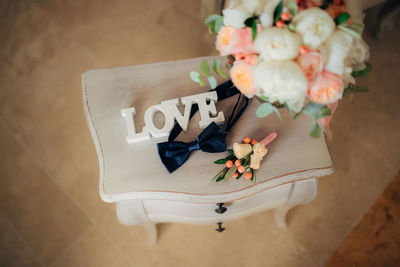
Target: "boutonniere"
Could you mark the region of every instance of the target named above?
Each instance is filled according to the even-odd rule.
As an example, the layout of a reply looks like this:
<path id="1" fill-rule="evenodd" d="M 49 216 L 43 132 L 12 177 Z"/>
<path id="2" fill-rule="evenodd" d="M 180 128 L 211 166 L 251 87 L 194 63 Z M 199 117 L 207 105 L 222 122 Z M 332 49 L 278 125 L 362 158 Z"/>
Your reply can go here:
<path id="1" fill-rule="evenodd" d="M 234 143 L 233 148 L 226 151 L 230 154 L 227 157 L 219 159 L 214 162 L 216 164 L 224 164 L 225 168 L 220 171 L 213 179 L 218 182 L 232 178 L 240 179 L 243 176 L 245 179 L 250 180 L 255 182 L 255 170 L 260 169 L 260 164 L 263 159 L 266 155 L 268 151 L 266 146 L 274 140 L 277 136 L 277 132 L 272 132 L 260 142 L 254 139 L 248 137 L 244 137 L 241 143 Z"/>

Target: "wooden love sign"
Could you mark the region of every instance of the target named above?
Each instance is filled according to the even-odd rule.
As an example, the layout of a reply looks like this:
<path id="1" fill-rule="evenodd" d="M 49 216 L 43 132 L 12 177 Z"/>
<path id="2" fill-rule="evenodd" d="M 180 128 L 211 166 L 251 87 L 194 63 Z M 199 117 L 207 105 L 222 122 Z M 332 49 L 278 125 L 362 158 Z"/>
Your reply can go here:
<path id="1" fill-rule="evenodd" d="M 185 97 L 181 97 L 181 103 L 185 106 L 183 116 L 177 106 L 179 102 L 177 98 L 169 100 L 163 101 L 159 104 L 149 107 L 144 114 L 145 125 L 140 133 L 136 133 L 134 118 L 136 111 L 134 107 L 121 110 L 121 116 L 126 119 L 127 135 L 126 139 L 128 143 L 134 143 L 149 140 L 151 136 L 155 138 L 163 138 L 168 137 L 170 132 L 174 126 L 176 120 L 184 131 L 187 131 L 190 117 L 191 108 L 194 103 L 198 105 L 201 119 L 199 123 L 200 128 L 205 128 L 212 122 L 219 124 L 223 124 L 225 120 L 223 112 L 217 112 L 215 104 L 218 99 L 216 91 L 209 92 Z M 164 115 L 165 121 L 164 125 L 161 129 L 156 127 L 153 120 L 154 116 L 157 112 L 161 112 Z"/>

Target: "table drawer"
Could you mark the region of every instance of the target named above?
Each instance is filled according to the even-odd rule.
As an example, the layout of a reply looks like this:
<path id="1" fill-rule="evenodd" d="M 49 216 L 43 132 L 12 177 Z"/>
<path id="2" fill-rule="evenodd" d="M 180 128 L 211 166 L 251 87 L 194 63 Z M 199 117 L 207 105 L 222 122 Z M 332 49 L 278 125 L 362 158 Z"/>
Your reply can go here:
<path id="1" fill-rule="evenodd" d="M 150 220 L 156 223 L 163 222 L 179 222 L 186 223 L 209 224 L 241 218 L 258 212 L 264 210 L 278 207 L 284 205 L 287 201 L 292 187 L 292 183 L 288 183 L 258 193 L 247 197 L 223 204 L 227 209 L 225 213 L 220 214 L 215 211 L 217 207 L 216 203 L 212 203 L 208 204 L 200 203 L 176 201 L 162 200 L 143 200 L 142 202 Z"/>

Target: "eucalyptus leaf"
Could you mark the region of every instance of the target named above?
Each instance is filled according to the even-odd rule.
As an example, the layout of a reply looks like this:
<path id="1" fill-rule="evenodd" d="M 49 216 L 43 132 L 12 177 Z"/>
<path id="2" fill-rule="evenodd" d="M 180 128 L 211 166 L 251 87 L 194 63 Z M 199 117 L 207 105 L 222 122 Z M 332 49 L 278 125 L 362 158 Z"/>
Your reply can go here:
<path id="1" fill-rule="evenodd" d="M 365 77 L 369 75 L 372 69 L 372 67 L 370 63 L 365 63 L 365 68 L 361 70 L 354 71 L 350 74 L 354 77 Z"/>
<path id="2" fill-rule="evenodd" d="M 202 88 L 203 87 L 205 86 L 205 82 L 201 76 L 199 74 L 199 84 Z"/>
<path id="3" fill-rule="evenodd" d="M 211 72 L 208 62 L 204 60 L 204 61 L 201 62 L 200 67 L 200 72 L 207 77 L 210 77 L 211 76 Z"/>
<path id="4" fill-rule="evenodd" d="M 212 14 L 205 20 L 205 24 L 206 24 L 210 33 L 217 32 L 218 32 L 223 25 L 223 17 L 219 15 L 213 14 Z"/>
<path id="5" fill-rule="evenodd" d="M 211 34 L 215 32 L 215 22 L 211 23 L 207 25 L 209 33 L 211 33 Z"/>
<path id="6" fill-rule="evenodd" d="M 316 122 L 315 121 L 312 127 L 312 129 L 310 133 L 310 136 L 314 138 L 319 138 L 321 135 L 321 130 L 319 124 Z"/>
<path id="7" fill-rule="evenodd" d="M 217 72 L 217 69 L 220 68 L 221 68 L 221 63 L 215 59 L 212 59 L 212 70 L 213 68 L 214 72 Z"/>
<path id="8" fill-rule="evenodd" d="M 226 173 L 224 177 L 224 179 L 227 179 L 232 178 L 233 174 L 236 172 L 237 168 L 234 164 L 233 166 L 229 168 L 229 169 Z"/>
<path id="9" fill-rule="evenodd" d="M 346 12 L 342 12 L 344 13 L 340 13 L 334 20 L 336 24 L 336 25 L 340 25 L 347 21 L 350 17 L 350 14 Z"/>
<path id="10" fill-rule="evenodd" d="M 200 82 L 199 81 L 198 77 L 201 75 L 199 73 L 195 71 L 191 71 L 189 74 L 192 80 L 196 82 Z"/>
<path id="11" fill-rule="evenodd" d="M 200 85 L 201 86 L 205 86 L 205 82 L 204 81 L 199 73 L 195 71 L 191 71 L 189 74 L 191 79 L 195 82 L 199 83 Z"/>
<path id="12" fill-rule="evenodd" d="M 222 17 L 222 16 L 215 14 L 211 14 L 210 17 L 209 15 L 205 21 L 206 24 L 210 24 L 209 23 L 217 21 L 218 19 Z"/>
<path id="13" fill-rule="evenodd" d="M 286 108 L 287 108 L 289 113 L 292 119 L 293 118 L 294 118 L 293 112 L 291 108 L 290 109 L 290 104 L 289 106 L 286 102 L 285 104 Z"/>
<path id="14" fill-rule="evenodd" d="M 214 26 L 214 30 L 217 34 L 220 30 L 224 25 L 223 21 L 223 17 L 221 15 L 215 22 Z"/>
<path id="15" fill-rule="evenodd" d="M 282 117 L 279 111 L 275 106 L 274 109 L 275 114 L 279 117 L 280 121 L 283 121 Z"/>
<path id="16" fill-rule="evenodd" d="M 222 71 L 221 67 L 221 63 L 218 61 L 214 59 L 212 61 L 212 68 L 215 73 L 222 77 L 226 79 L 228 78 L 226 74 Z"/>
<path id="17" fill-rule="evenodd" d="M 312 102 L 310 102 L 307 106 L 306 105 L 302 111 L 302 113 L 303 113 L 308 116 L 314 119 L 314 120 L 318 120 L 319 119 L 330 115 L 331 113 L 330 109 L 325 105 Z"/>
<path id="18" fill-rule="evenodd" d="M 223 69 L 219 69 L 217 70 L 217 74 L 218 74 L 225 79 L 228 79 L 228 76 L 221 70 Z"/>
<path id="19" fill-rule="evenodd" d="M 211 89 L 215 89 L 217 85 L 217 81 L 216 80 L 213 76 L 209 76 L 208 79 Z"/>
<path id="20" fill-rule="evenodd" d="M 262 103 L 258 108 L 256 112 L 256 116 L 260 118 L 265 117 L 269 115 L 274 112 L 275 107 L 273 106 L 269 103 Z"/>

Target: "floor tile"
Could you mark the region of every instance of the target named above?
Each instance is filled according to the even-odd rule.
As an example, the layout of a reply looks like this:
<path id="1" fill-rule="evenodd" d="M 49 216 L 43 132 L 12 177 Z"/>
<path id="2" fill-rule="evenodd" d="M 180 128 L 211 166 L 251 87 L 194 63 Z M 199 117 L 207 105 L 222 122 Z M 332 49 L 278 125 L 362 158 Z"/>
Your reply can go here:
<path id="1" fill-rule="evenodd" d="M 70 29 L 67 33 L 79 46 L 89 51 L 97 58 L 105 63 L 105 67 L 111 67 L 156 62 L 209 55 L 210 51 L 215 52 L 212 38 L 202 38 L 208 32 L 202 20 L 183 11 L 182 2 L 178 1 L 171 1 L 161 4 L 156 1 L 147 1 L 137 2 L 133 5 L 126 1 L 117 1 L 111 2 L 105 1 L 101 9 L 93 7 L 84 7 L 82 11 L 74 9 L 72 16 L 74 23 L 58 22 Z M 187 0 L 185 10 L 197 10 L 199 2 Z M 138 12 L 138 10 L 151 10 L 151 13 L 145 12 Z M 85 15 L 89 10 L 91 11 L 88 19 Z M 106 11 L 108 16 L 103 16 Z"/>
<path id="2" fill-rule="evenodd" d="M 216 225 L 158 224 L 159 240 L 154 246 L 146 246 L 146 234 L 139 226 L 122 228 L 111 224 L 107 227 L 107 233 L 113 241 L 130 259 L 135 266 L 250 266 L 316 266 L 311 260 L 307 258 L 304 249 L 299 247 L 289 232 L 276 228 L 271 211 L 267 211 L 236 221 L 223 223 L 226 230 L 222 233 L 215 232 Z"/>
<path id="3" fill-rule="evenodd" d="M 56 256 L 60 253 L 86 229 L 92 224 L 87 218 L 65 194 L 47 175 L 43 170 L 39 168 L 30 153 L 13 138 L 8 129 L 5 129 L 3 124 L 0 124 L 0 145 L 5 153 L 0 153 L 0 210 L 31 247 L 41 260 L 46 264 L 52 262 Z"/>
<path id="4" fill-rule="evenodd" d="M 84 266 L 87 267 L 107 267 L 111 266 L 116 267 L 123 267 L 132 266 L 125 257 L 115 247 L 112 243 L 105 239 L 99 231 L 95 227 L 91 227 L 77 240 L 62 253 L 51 266 L 56 267 Z"/>
<path id="5" fill-rule="evenodd" d="M 367 150 L 341 131 L 334 131 L 334 136 L 332 140 L 333 154 L 335 155 L 337 167 L 335 174 L 319 179 L 319 193 L 316 199 L 309 204 L 296 208 L 289 213 L 289 219 L 291 222 L 289 226 L 289 230 L 297 241 L 309 251 L 310 257 L 314 259 L 318 265 L 322 265 L 329 257 L 334 250 L 338 247 L 354 226 L 382 192 L 396 172 L 383 163 L 383 161 L 374 155 L 369 154 Z"/>
<path id="6" fill-rule="evenodd" d="M 343 266 L 397 266 L 400 261 L 400 176 L 397 175 L 374 204 L 364 216 L 341 245 L 339 249 L 335 251 L 327 263 L 326 267 Z"/>
<path id="7" fill-rule="evenodd" d="M 358 79 L 358 84 L 369 88 L 369 92 L 356 95 L 354 101 L 350 103 L 347 97 L 342 100 L 338 109 L 334 116 L 333 127 L 336 127 L 345 132 L 368 151 L 368 153 L 375 155 L 396 170 L 400 164 L 400 139 L 398 138 L 400 133 L 400 115 L 397 110 L 400 97 L 400 91 L 396 85 L 399 81 L 396 67 L 400 62 L 400 54 L 397 50 L 400 45 L 400 39 L 395 34 L 385 35 L 382 39 L 375 40 L 367 35 L 368 43 L 370 45 L 372 70 L 371 74 L 367 77 Z M 394 51 L 390 54 L 386 51 Z M 379 66 L 388 66 L 383 68 Z"/>
<path id="8" fill-rule="evenodd" d="M 12 225 L 8 222 L 4 216 L 0 212 L 0 266 L 19 267 L 23 267 L 27 266 L 38 267 L 43 266 L 32 250 L 29 246 L 21 237 L 18 232 L 16 232 Z"/>

